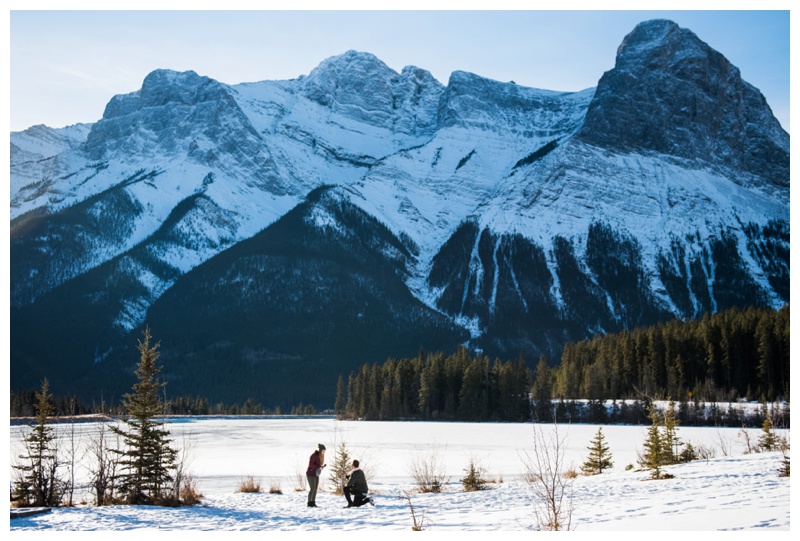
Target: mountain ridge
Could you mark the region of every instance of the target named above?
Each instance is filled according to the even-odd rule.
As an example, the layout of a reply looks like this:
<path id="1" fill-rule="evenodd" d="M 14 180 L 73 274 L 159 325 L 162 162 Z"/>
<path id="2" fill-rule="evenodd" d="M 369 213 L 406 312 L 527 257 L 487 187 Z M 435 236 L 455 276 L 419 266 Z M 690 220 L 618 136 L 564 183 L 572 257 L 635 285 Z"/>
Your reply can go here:
<path id="1" fill-rule="evenodd" d="M 86 394 L 126 376 L 137 331 L 156 318 L 163 322 L 164 360 L 182 367 L 175 388 L 231 396 L 204 375 L 190 377 L 193 358 L 205 371 L 238 370 L 263 383 L 290 369 L 260 366 L 255 350 L 297 366 L 317 367 L 327 383 L 359 362 L 384 361 L 408 336 L 410 349 L 467 345 L 493 356 L 557 359 L 563 342 L 676 317 L 696 317 L 737 304 L 779 307 L 788 302 L 788 138 L 762 98 L 720 54 L 671 21 L 654 20 L 639 24 L 622 42 L 615 67 L 604 74 L 596 88 L 564 93 L 523 87 L 456 70 L 445 87 L 423 69 L 408 65 L 398 74 L 371 54 L 350 51 L 322 62 L 311 74 L 291 80 L 226 85 L 192 72 L 153 71 L 138 91 L 112 98 L 100 122 L 58 130 L 38 126 L 11 135 L 12 385 L 32 385 L 50 370 L 69 375 L 69 362 L 35 360 L 51 356 L 58 341 L 40 337 L 58 334 L 61 348 L 85 362 L 85 377 L 62 385 Z M 299 246 L 330 246 L 357 253 L 365 274 L 353 282 L 341 273 L 342 252 L 314 249 L 289 261 L 273 257 L 241 283 L 290 283 L 310 297 L 324 311 L 314 312 L 285 290 L 275 294 L 283 303 L 253 305 L 253 297 L 229 289 L 218 257 L 260 235 L 274 236 L 282 230 Z M 199 301 L 174 297 L 174 290 L 202 296 L 202 287 L 227 290 L 228 305 L 253 315 L 268 310 L 296 322 L 270 345 L 251 332 L 245 340 L 209 310 L 179 308 Z M 374 305 L 381 297 L 388 308 L 369 328 L 383 337 L 384 345 L 345 330 L 364 327 L 355 304 Z M 63 321 L 56 333 L 44 319 L 73 305 L 90 321 Z M 295 381 L 285 391 L 265 382 L 261 391 L 280 403 L 303 396 Z M 207 319 L 193 325 L 229 351 L 224 355 L 187 329 L 200 312 Z M 421 335 L 403 310 L 436 325 Z M 326 353 L 307 348 L 309 342 L 340 344 Z M 354 359 L 351 346 L 362 342 L 365 357 Z M 375 273 L 384 273 L 387 291 L 378 290 Z M 216 286 L 207 278 L 210 266 L 218 271 Z M 323 331 L 318 318 L 337 320 Z M 697 66 L 715 67 L 698 78 Z M 197 360 L 201 350 L 217 361 Z M 291 213 L 295 226 L 284 229 Z"/>

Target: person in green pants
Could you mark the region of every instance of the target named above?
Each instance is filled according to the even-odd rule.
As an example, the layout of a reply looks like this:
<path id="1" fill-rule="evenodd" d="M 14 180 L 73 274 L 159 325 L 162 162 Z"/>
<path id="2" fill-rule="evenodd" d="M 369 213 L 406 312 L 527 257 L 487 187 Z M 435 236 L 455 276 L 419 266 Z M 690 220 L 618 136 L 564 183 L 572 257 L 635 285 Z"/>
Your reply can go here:
<path id="1" fill-rule="evenodd" d="M 325 468 L 325 455 L 326 447 L 320 443 L 317 450 L 312 453 L 309 459 L 309 464 L 306 473 L 309 486 L 309 491 L 307 503 L 307 507 L 317 507 L 315 500 L 316 500 L 316 495 L 319 484 L 319 478 L 323 468 Z"/>

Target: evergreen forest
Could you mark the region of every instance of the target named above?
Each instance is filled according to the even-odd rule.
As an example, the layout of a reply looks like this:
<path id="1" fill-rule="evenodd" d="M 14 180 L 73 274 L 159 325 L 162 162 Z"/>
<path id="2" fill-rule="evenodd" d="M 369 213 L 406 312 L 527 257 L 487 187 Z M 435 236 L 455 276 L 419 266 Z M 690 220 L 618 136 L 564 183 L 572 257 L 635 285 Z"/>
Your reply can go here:
<path id="1" fill-rule="evenodd" d="M 679 404 L 678 416 L 683 425 L 760 426 L 767 410 L 747 419 L 738 410 L 716 404 L 749 401 L 785 404 L 770 414 L 782 427 L 788 427 L 790 355 L 789 305 L 777 311 L 765 308 L 732 309 L 697 319 L 677 320 L 566 344 L 559 363 L 553 366 L 542 356 L 533 370 L 522 356 L 507 362 L 461 347 L 451 354 L 421 351 L 414 357 L 362 365 L 355 371 L 339 377 L 333 410 L 339 418 L 377 420 L 410 420 L 542 422 L 648 423 L 650 403 L 655 400 L 674 400 Z M 268 409 L 253 399 L 242 397 L 243 403 L 211 403 L 202 396 L 170 396 L 163 406 L 165 415 L 250 415 L 285 414 L 280 408 Z M 89 413 L 120 414 L 120 404 L 101 403 L 88 405 L 73 397 L 51 397 L 57 415 L 79 415 Z M 19 390 L 11 393 L 11 417 L 34 415 L 36 391 Z M 311 415 L 330 412 L 330 401 L 317 409 L 313 403 L 300 404 L 285 412 L 291 415 Z"/>
<path id="2" fill-rule="evenodd" d="M 695 320 L 675 320 L 640 329 L 599 336 L 592 339 L 565 345 L 559 366 L 547 374 L 537 373 L 533 388 L 534 398 L 625 399 L 644 395 L 659 399 L 690 400 L 721 402 L 742 399 L 757 401 L 789 400 L 790 348 L 789 305 L 778 311 L 753 307 L 741 310 L 735 308 Z"/>
<path id="3" fill-rule="evenodd" d="M 340 376 L 334 409 L 340 417 L 373 420 L 416 419 L 478 421 L 548 421 L 646 423 L 652 400 L 677 400 L 680 405 L 680 417 L 684 423 L 740 426 L 743 422 L 759 425 L 761 418 L 743 419 L 736 411 L 721 411 L 714 405 L 707 412 L 704 403 L 731 402 L 742 400 L 765 402 L 789 401 L 789 306 L 777 311 L 764 308 L 732 309 L 695 320 L 676 320 L 630 331 L 625 331 L 565 345 L 560 364 L 551 367 L 543 356 L 532 371 L 521 357 L 514 361 L 503 361 L 472 353 L 463 348 L 450 355 L 422 352 L 412 359 L 389 359 L 384 364 L 363 365 L 346 379 Z M 614 401 L 610 409 L 602 401 Z"/>

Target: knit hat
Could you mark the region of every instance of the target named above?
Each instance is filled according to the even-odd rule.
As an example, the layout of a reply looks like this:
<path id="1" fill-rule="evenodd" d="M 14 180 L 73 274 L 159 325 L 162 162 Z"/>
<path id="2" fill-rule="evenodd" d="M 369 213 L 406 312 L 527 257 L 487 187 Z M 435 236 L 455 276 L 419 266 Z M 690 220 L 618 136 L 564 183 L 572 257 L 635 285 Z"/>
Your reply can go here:
<path id="1" fill-rule="evenodd" d="M 327 450 L 326 449 L 325 445 L 321 444 L 318 444 L 318 449 L 321 451 Z"/>

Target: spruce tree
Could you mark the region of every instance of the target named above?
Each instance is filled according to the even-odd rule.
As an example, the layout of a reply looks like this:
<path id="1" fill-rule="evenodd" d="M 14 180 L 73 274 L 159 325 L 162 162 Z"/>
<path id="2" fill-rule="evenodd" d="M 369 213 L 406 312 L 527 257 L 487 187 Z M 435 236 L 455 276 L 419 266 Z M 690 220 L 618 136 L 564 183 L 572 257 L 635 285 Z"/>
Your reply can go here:
<path id="1" fill-rule="evenodd" d="M 483 468 L 476 464 L 475 459 L 471 458 L 468 467 L 464 470 L 466 475 L 460 480 L 463 486 L 465 492 L 480 491 L 487 489 L 487 483 L 483 476 L 484 473 Z"/>
<path id="2" fill-rule="evenodd" d="M 177 502 L 177 495 L 170 491 L 177 454 L 177 450 L 170 446 L 169 431 L 164 428 L 164 423 L 158 420 L 163 411 L 163 405 L 159 397 L 159 391 L 166 385 L 156 377 L 162 368 L 156 365 L 159 354 L 157 350 L 160 344 L 150 345 L 151 337 L 149 327 L 143 331 L 144 339 L 138 343 L 140 359 L 136 372 L 139 381 L 133 385 L 133 392 L 124 395 L 123 406 L 127 414 L 125 421 L 127 428 L 112 427 L 112 431 L 122 436 L 125 446 L 122 450 L 114 450 L 120 457 L 119 465 L 122 471 L 119 477 L 119 492 L 128 504 L 172 504 Z"/>
<path id="3" fill-rule="evenodd" d="M 544 356 L 541 356 L 537 365 L 533 383 L 531 387 L 531 394 L 534 399 L 539 399 L 550 400 L 552 396 L 552 387 L 553 371 L 549 366 Z"/>
<path id="4" fill-rule="evenodd" d="M 664 452 L 664 464 L 675 464 L 680 462 L 681 452 L 680 448 L 683 444 L 677 434 L 677 429 L 680 422 L 675 413 L 675 406 L 674 401 L 670 401 L 667 411 L 664 414 L 664 432 L 663 436 Z"/>
<path id="5" fill-rule="evenodd" d="M 606 444 L 604 436 L 602 432 L 602 427 L 599 427 L 596 435 L 588 447 L 589 455 L 586 461 L 582 466 L 582 472 L 586 475 L 590 475 L 601 474 L 604 469 L 610 469 L 613 465 L 609 446 Z"/>
<path id="6" fill-rule="evenodd" d="M 335 402 L 334 407 L 334 411 L 338 418 L 342 418 L 344 414 L 346 406 L 345 397 L 345 393 L 344 380 L 342 375 L 340 374 L 337 384 L 337 389 Z"/>
<path id="7" fill-rule="evenodd" d="M 334 459 L 330 469 L 330 480 L 332 489 L 334 494 L 339 495 L 343 494 L 343 489 L 347 481 L 346 476 L 350 474 L 351 470 L 352 459 L 351 454 L 346 441 L 343 439 L 336 444 Z"/>
<path id="8" fill-rule="evenodd" d="M 348 378 L 347 401 L 345 406 L 346 418 L 351 419 L 357 418 L 359 416 L 357 391 L 358 387 L 357 382 L 357 375 L 351 373 Z"/>
<path id="9" fill-rule="evenodd" d="M 57 449 L 56 436 L 53 428 L 50 424 L 50 419 L 54 414 L 54 408 L 51 401 L 52 396 L 49 392 L 49 381 L 45 378 L 42 382 L 40 391 L 35 393 L 36 402 L 34 406 L 36 414 L 36 424 L 31 425 L 31 433 L 23 440 L 28 454 L 19 456 L 25 462 L 14 467 L 20 472 L 14 487 L 14 498 L 18 506 L 31 507 L 46 507 L 57 506 L 68 487 L 67 483 L 59 474 L 60 463 Z"/>
<path id="10" fill-rule="evenodd" d="M 769 416 L 767 415 L 764 419 L 762 426 L 762 433 L 759 437 L 759 449 L 763 452 L 768 452 L 777 450 L 779 446 L 777 437 L 773 430 L 773 425 Z"/>
<path id="11" fill-rule="evenodd" d="M 666 451 L 664 442 L 664 438 L 660 431 L 661 425 L 660 416 L 654 405 L 650 405 L 650 418 L 652 422 L 647 434 L 647 438 L 644 444 L 644 452 L 640 460 L 640 465 L 651 471 L 651 479 L 661 479 L 669 476 L 662 472 L 662 467 L 666 464 L 665 457 Z"/>
<path id="12" fill-rule="evenodd" d="M 778 472 L 779 472 L 779 476 L 784 477 L 790 477 L 790 458 L 786 450 L 783 450 L 782 453 L 783 454 Z"/>
<path id="13" fill-rule="evenodd" d="M 475 363 L 470 363 L 465 369 L 463 375 L 463 379 L 459 395 L 459 410 L 458 415 L 460 419 L 468 421 L 471 420 L 485 420 L 481 417 L 485 412 L 486 404 L 482 402 L 481 398 L 482 384 L 481 374 Z"/>

